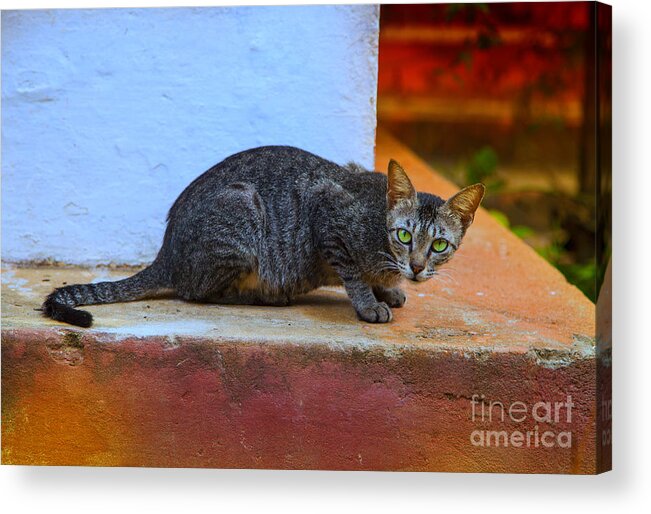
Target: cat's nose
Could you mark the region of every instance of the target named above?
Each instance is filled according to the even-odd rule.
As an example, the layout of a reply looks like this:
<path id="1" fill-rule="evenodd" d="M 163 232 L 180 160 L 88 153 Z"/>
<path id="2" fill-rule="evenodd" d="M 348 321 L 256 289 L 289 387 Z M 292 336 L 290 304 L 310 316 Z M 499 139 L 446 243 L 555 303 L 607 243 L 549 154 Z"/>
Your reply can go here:
<path id="1" fill-rule="evenodd" d="M 420 264 L 411 262 L 413 263 L 410 263 L 410 267 L 414 275 L 418 275 L 424 268 L 424 266 Z"/>

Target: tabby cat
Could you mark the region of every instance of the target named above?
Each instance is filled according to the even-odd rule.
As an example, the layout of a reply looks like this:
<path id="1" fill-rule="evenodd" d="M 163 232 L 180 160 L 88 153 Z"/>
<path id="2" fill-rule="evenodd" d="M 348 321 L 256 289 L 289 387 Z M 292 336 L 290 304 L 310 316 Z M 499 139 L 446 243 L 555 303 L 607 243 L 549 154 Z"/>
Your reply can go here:
<path id="1" fill-rule="evenodd" d="M 184 300 L 225 304 L 288 305 L 297 296 L 326 285 L 343 285 L 359 318 L 369 323 L 387 323 L 393 318 L 391 308 L 402 307 L 407 298 L 398 285 L 405 278 L 419 283 L 435 276 L 437 268 L 452 259 L 484 195 L 484 185 L 477 184 L 464 189 L 446 201 L 428 193 L 416 192 L 404 170 L 392 159 L 387 175 L 367 172 L 355 164 L 341 166 L 300 149 L 286 146 L 268 146 L 248 150 L 231 156 L 199 176 L 181 193 L 169 212 L 162 246 L 153 264 L 125 280 L 60 287 L 48 296 L 42 308 L 45 316 L 85 328 L 92 324 L 92 315 L 76 306 L 140 300 L 169 289 Z"/>

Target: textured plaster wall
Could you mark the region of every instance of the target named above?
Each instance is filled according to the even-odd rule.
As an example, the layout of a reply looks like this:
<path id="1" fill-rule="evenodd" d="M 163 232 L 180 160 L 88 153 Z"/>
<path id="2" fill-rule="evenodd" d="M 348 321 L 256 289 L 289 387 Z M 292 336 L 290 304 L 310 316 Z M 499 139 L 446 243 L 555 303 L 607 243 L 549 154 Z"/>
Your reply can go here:
<path id="1" fill-rule="evenodd" d="M 378 7 L 359 5 L 219 8 L 12 11 L 2 13 L 2 258 L 11 261 L 51 258 L 76 264 L 150 262 L 160 246 L 167 209 L 191 179 L 234 152 L 268 143 L 296 145 L 341 163 L 352 159 L 373 167 L 377 65 Z"/>

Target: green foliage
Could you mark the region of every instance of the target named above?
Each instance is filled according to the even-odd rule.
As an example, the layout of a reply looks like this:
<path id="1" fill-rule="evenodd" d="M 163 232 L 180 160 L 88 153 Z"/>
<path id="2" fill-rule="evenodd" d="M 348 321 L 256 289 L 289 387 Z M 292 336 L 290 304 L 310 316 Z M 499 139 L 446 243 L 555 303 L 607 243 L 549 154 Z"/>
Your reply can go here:
<path id="1" fill-rule="evenodd" d="M 509 229 L 516 235 L 522 239 L 525 239 L 534 235 L 536 233 L 532 228 L 522 225 L 511 226 L 510 221 L 505 213 L 495 209 L 491 209 L 493 210 L 489 210 L 490 215 L 501 225 Z"/>
<path id="2" fill-rule="evenodd" d="M 472 156 L 467 168 L 467 176 L 470 182 L 480 182 L 495 175 L 498 163 L 497 155 L 493 148 L 489 146 L 484 146 Z"/>
<path id="3" fill-rule="evenodd" d="M 499 163 L 497 154 L 493 148 L 487 145 L 483 147 L 474 154 L 471 157 L 465 168 L 465 180 L 467 184 L 474 184 L 480 182 L 484 184 L 489 192 L 495 192 L 501 190 L 504 185 L 504 181 L 499 178 L 497 173 L 498 163 Z"/>
<path id="4" fill-rule="evenodd" d="M 489 213 L 498 223 L 507 228 L 510 228 L 510 223 L 508 217 L 502 212 L 498 210 L 494 209 L 488 211 Z"/>
<path id="5" fill-rule="evenodd" d="M 522 239 L 531 238 L 534 234 L 535 236 L 535 232 L 532 228 L 522 225 L 516 225 L 518 226 L 513 226 L 511 229 L 513 233 Z"/>
<path id="6" fill-rule="evenodd" d="M 589 298 L 595 303 L 597 295 L 596 286 L 596 275 L 597 269 L 595 261 L 591 261 L 586 263 L 568 264 L 557 264 L 557 268 L 561 271 L 568 281 L 576 286 Z"/>

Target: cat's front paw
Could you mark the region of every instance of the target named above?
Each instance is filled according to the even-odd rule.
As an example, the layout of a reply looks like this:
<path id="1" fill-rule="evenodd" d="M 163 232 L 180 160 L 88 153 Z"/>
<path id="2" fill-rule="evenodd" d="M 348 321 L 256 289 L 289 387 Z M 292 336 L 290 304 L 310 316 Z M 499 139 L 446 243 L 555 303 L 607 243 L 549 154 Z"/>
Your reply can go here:
<path id="1" fill-rule="evenodd" d="M 383 288 L 373 289 L 378 300 L 383 301 L 393 308 L 401 308 L 405 304 L 406 300 L 406 296 L 404 292 L 399 288 L 395 288 L 387 289 Z"/>
<path id="2" fill-rule="evenodd" d="M 364 308 L 357 311 L 359 318 L 364 321 L 372 323 L 386 323 L 392 320 L 392 314 L 391 310 L 387 304 L 383 302 L 379 302 L 369 307 Z"/>

